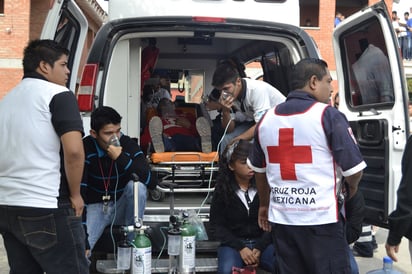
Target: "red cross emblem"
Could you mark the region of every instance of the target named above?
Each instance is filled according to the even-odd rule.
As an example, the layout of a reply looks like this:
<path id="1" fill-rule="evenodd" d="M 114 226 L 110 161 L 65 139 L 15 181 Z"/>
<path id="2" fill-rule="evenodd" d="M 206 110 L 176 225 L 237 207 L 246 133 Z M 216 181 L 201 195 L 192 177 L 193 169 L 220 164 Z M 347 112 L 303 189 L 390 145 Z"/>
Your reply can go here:
<path id="1" fill-rule="evenodd" d="M 284 180 L 297 180 L 295 168 L 295 164 L 312 163 L 312 159 L 311 146 L 294 146 L 294 128 L 280 128 L 279 131 L 279 146 L 269 146 L 267 147 L 269 158 L 269 163 L 280 163 L 281 178 Z"/>

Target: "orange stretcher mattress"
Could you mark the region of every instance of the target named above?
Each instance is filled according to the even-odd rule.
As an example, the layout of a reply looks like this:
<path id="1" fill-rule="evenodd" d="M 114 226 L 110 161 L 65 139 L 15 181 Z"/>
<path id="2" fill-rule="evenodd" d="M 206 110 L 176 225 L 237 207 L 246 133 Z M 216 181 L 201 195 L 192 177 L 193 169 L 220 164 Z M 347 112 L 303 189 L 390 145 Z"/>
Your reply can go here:
<path id="1" fill-rule="evenodd" d="M 155 164 L 160 163 L 164 164 L 171 163 L 188 163 L 211 162 L 218 162 L 219 158 L 217 151 L 209 153 L 197 152 L 171 152 L 155 153 L 151 154 L 151 161 Z"/>

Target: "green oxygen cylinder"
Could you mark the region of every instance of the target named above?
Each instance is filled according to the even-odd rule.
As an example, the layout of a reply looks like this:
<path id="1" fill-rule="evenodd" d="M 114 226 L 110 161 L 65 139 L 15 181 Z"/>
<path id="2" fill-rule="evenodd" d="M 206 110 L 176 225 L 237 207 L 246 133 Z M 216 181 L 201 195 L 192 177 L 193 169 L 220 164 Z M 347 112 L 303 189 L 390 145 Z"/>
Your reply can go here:
<path id="1" fill-rule="evenodd" d="M 144 234 L 144 229 L 140 229 L 136 235 L 132 243 L 133 247 L 132 256 L 132 261 L 131 274 L 151 274 L 151 242 L 149 238 Z"/>
<path id="2" fill-rule="evenodd" d="M 189 217 L 187 212 L 183 212 L 183 223 L 181 226 L 181 243 L 179 259 L 179 274 L 190 274 L 195 273 L 195 246 L 196 230 L 194 226 L 189 222 Z"/>

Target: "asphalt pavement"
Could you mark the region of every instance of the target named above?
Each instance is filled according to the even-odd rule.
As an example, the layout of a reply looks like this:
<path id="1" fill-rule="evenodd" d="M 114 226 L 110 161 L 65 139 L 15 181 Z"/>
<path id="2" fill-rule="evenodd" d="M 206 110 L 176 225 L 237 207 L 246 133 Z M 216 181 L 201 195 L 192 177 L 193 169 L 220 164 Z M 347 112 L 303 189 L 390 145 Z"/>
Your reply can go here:
<path id="1" fill-rule="evenodd" d="M 371 270 L 374 270 L 382 267 L 382 262 L 383 258 L 386 254 L 385 247 L 384 247 L 386 239 L 387 233 L 387 229 L 379 228 L 376 234 L 376 240 L 378 244 L 378 248 L 374 254 L 374 257 L 371 258 L 355 257 L 359 267 L 360 274 L 364 274 Z M 412 274 L 412 264 L 409 253 L 408 240 L 405 238 L 403 238 L 398 255 L 398 262 L 394 263 L 394 268 L 402 273 L 407 274 Z M 7 258 L 3 244 L 3 240 L 0 236 L 0 274 L 4 274 L 9 273 L 9 269 L 7 261 Z"/>

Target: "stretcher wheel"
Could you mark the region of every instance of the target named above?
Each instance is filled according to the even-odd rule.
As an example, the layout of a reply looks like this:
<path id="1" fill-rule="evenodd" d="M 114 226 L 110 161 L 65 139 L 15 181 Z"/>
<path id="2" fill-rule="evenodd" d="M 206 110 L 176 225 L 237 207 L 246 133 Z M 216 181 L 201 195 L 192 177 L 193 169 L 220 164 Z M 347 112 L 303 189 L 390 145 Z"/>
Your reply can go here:
<path id="1" fill-rule="evenodd" d="M 161 190 L 155 189 L 153 190 L 149 190 L 149 195 L 152 201 L 162 201 L 165 197 L 165 193 L 160 191 Z"/>

